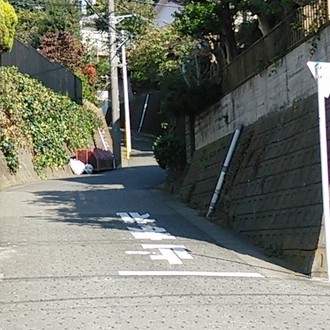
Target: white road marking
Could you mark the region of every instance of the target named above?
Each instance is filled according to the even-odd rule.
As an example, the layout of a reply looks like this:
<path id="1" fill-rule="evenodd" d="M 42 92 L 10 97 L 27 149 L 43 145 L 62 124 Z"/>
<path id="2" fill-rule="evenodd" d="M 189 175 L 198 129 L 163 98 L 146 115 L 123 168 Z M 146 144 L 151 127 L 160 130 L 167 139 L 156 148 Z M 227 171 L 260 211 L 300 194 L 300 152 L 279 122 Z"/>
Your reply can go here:
<path id="1" fill-rule="evenodd" d="M 150 217 L 150 214 L 148 213 L 146 213 L 142 215 L 138 214 L 140 213 L 134 212 L 129 212 L 132 217 L 135 218 L 139 218 L 146 219 Z"/>
<path id="2" fill-rule="evenodd" d="M 149 226 L 141 226 L 140 228 L 127 226 L 128 230 L 136 232 L 151 232 L 162 233 L 166 233 L 166 229 L 162 227 L 155 226 L 151 226 L 147 225 Z"/>
<path id="3" fill-rule="evenodd" d="M 183 245 L 177 245 L 157 244 L 142 244 L 143 249 L 156 249 L 161 253 L 158 255 L 150 255 L 151 260 L 167 260 L 170 264 L 174 265 L 175 264 L 182 264 L 181 258 L 182 259 L 193 259 L 193 257 L 185 250 L 187 250 L 185 246 Z"/>
<path id="4" fill-rule="evenodd" d="M 165 233 L 151 232 L 141 232 L 131 231 L 131 233 L 135 239 L 144 240 L 155 240 L 157 241 L 166 239 L 166 240 L 170 239 L 173 240 L 177 238 L 169 233 Z"/>
<path id="5" fill-rule="evenodd" d="M 183 245 L 167 244 L 141 244 L 144 249 L 185 249 L 187 248 Z"/>
<path id="6" fill-rule="evenodd" d="M 134 237 L 134 238 L 139 239 L 159 240 L 168 239 L 175 239 L 175 236 L 172 236 L 170 233 L 166 232 L 166 229 L 162 227 L 153 226 L 147 225 L 149 226 L 141 226 L 140 228 L 134 227 L 127 227 L 128 229 Z"/>
<path id="7" fill-rule="evenodd" d="M 136 221 L 126 212 L 117 212 L 116 215 L 120 216 L 122 221 L 126 223 L 133 223 Z"/>
<path id="8" fill-rule="evenodd" d="M 150 255 L 150 258 L 153 260 L 167 260 L 169 264 L 173 265 L 176 264 L 182 264 L 182 262 L 180 258 L 175 254 L 173 250 L 169 249 L 158 249 L 160 253 L 159 255 Z"/>
<path id="9" fill-rule="evenodd" d="M 122 221 L 126 223 L 148 224 L 152 224 L 156 222 L 156 220 L 154 219 L 147 219 L 151 216 L 150 215 L 149 213 L 142 214 L 142 215 L 136 212 L 117 212 L 116 215 L 120 216 Z"/>
<path id="10" fill-rule="evenodd" d="M 136 224 L 140 227 L 127 226 L 127 228 L 135 239 L 142 240 L 166 240 L 171 239 L 175 241 L 176 237 L 167 232 L 166 228 L 156 226 L 156 219 L 149 219 L 150 215 L 149 213 L 140 214 L 137 212 L 116 212 L 116 215 L 120 217 L 123 222 L 129 224 Z M 189 253 L 190 251 L 183 245 L 157 244 L 141 244 L 143 249 L 154 249 L 159 251 L 157 252 L 141 251 L 124 251 L 128 255 L 149 255 L 151 260 L 166 260 L 171 265 L 179 265 L 183 264 L 183 260 L 190 260 L 194 258 Z M 184 276 L 207 276 L 230 277 L 265 277 L 258 273 L 222 272 L 170 272 L 137 272 L 131 271 L 133 272 L 119 272 L 120 275 L 135 275 L 140 276 L 144 275 L 167 276 L 175 275 Z"/>
<path id="11" fill-rule="evenodd" d="M 140 213 L 134 212 L 129 212 L 130 216 L 139 224 L 147 224 L 151 223 L 151 224 L 156 222 L 156 220 L 154 219 L 148 219 L 150 216 L 149 212 L 142 215 L 138 214 Z"/>
<path id="12" fill-rule="evenodd" d="M 147 251 L 125 251 L 126 254 L 133 255 L 148 255 L 152 253 L 148 251 Z"/>
<path id="13" fill-rule="evenodd" d="M 235 277 L 256 278 L 264 278 L 264 276 L 258 273 L 236 272 L 209 272 L 189 271 L 118 271 L 118 274 L 122 276 L 191 276 L 214 277 Z"/>
<path id="14" fill-rule="evenodd" d="M 173 250 L 177 255 L 180 259 L 193 259 L 193 257 L 188 253 L 186 248 L 184 246 L 182 247 L 177 247 L 173 248 Z"/>

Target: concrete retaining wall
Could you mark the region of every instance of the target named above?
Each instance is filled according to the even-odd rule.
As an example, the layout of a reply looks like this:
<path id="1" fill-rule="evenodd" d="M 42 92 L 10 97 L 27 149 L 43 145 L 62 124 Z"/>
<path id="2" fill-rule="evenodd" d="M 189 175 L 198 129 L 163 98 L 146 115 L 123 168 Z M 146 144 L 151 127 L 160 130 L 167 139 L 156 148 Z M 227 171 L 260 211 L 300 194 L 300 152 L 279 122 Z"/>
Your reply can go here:
<path id="1" fill-rule="evenodd" d="M 330 26 L 328 26 L 320 32 L 320 40 L 313 38 L 302 44 L 284 57 L 259 74 L 254 77 L 231 93 L 224 97 L 207 111 L 196 118 L 195 125 L 195 142 L 196 150 L 224 136 L 233 132 L 238 125 L 242 124 L 246 126 L 253 123 L 262 117 L 272 112 L 282 110 L 290 107 L 300 100 L 317 93 L 317 88 L 316 83 L 309 70 L 306 64 L 308 60 L 319 61 L 330 61 Z M 316 48 L 312 46 L 313 41 L 317 44 Z"/>
<path id="2" fill-rule="evenodd" d="M 265 249 L 266 254 L 285 260 L 290 268 L 303 273 L 321 276 L 325 275 L 325 245 L 322 222 L 322 205 L 317 102 L 317 96 L 312 96 L 284 111 L 274 113 L 257 121 L 243 130 L 213 216 L 215 221 L 224 226 L 228 226 L 250 238 L 253 242 Z M 198 150 L 194 155 L 192 163 L 181 190 L 181 198 L 191 206 L 202 210 L 206 213 L 227 151 L 232 137 L 230 134 Z M 327 108 L 330 115 L 330 101 Z"/>
<path id="3" fill-rule="evenodd" d="M 181 198 L 191 206 L 200 209 L 206 214 L 234 129 L 242 124 L 244 128 L 214 213 L 214 221 L 229 227 L 247 236 L 256 244 L 264 248 L 266 254 L 277 257 L 289 267 L 303 273 L 318 276 L 326 276 L 324 229 L 322 222 L 322 206 L 317 99 L 317 85 L 306 65 L 307 60 L 330 61 L 330 26 L 321 32 L 316 50 L 311 48 L 312 39 L 298 47 L 281 60 L 228 95 L 195 120 L 195 151 L 181 190 Z M 327 101 L 327 111 L 330 116 L 330 107 Z"/>
<path id="4" fill-rule="evenodd" d="M 32 155 L 30 151 L 25 149 L 18 149 L 19 157 L 20 168 L 15 175 L 10 173 L 7 168 L 7 165 L 2 153 L 0 151 L 0 189 L 4 189 L 8 187 L 25 184 L 41 180 L 35 172 L 33 167 L 32 160 Z M 46 174 L 46 179 L 53 179 L 72 176 L 72 172 L 68 165 L 62 169 L 56 170 L 48 170 Z"/>

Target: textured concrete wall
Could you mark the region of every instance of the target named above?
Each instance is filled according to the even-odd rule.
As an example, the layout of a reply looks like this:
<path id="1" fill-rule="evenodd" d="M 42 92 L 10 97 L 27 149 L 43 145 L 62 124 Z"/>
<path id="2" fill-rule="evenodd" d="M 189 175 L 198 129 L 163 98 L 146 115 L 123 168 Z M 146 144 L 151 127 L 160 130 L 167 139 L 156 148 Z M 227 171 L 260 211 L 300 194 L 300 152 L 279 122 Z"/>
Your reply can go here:
<path id="1" fill-rule="evenodd" d="M 18 149 L 20 167 L 17 173 L 14 175 L 9 172 L 7 168 L 7 165 L 2 153 L 0 151 L 0 189 L 4 189 L 8 187 L 13 186 L 25 184 L 41 180 L 37 175 L 34 170 L 32 160 L 32 156 L 31 152 L 25 149 Z M 47 179 L 53 179 L 72 176 L 72 172 L 68 165 L 62 169 L 54 170 L 48 170 L 46 174 Z"/>
<path id="2" fill-rule="evenodd" d="M 290 107 L 299 100 L 315 94 L 317 90 L 316 84 L 306 64 L 308 60 L 319 61 L 330 61 L 330 25 L 320 32 L 320 40 L 312 38 L 295 49 L 261 73 L 257 75 L 231 93 L 222 98 L 218 103 L 213 106 L 206 112 L 196 118 L 195 135 L 196 150 L 215 141 L 228 134 L 232 133 L 238 125 L 242 124 L 245 126 L 251 124 L 260 118 L 272 112 L 282 110 Z M 311 45 L 315 42 L 316 48 Z"/>
<path id="3" fill-rule="evenodd" d="M 304 273 L 321 276 L 325 274 L 325 245 L 322 221 L 322 206 L 317 96 L 313 95 L 287 109 L 262 118 L 245 128 L 243 130 L 214 213 L 215 221 L 247 236 L 255 243 L 263 248 L 268 255 L 286 260 L 288 267 Z M 190 168 L 181 190 L 181 197 L 192 206 L 206 212 L 212 196 L 232 135 L 232 133 L 196 151 Z M 327 102 L 328 113 L 330 116 L 330 102 Z"/>
<path id="4" fill-rule="evenodd" d="M 304 273 L 323 276 L 326 270 L 324 228 L 322 221 L 322 204 L 317 103 L 317 85 L 306 64 L 308 60 L 330 62 L 330 25 L 320 32 L 320 40 L 313 38 L 296 48 L 282 59 L 229 94 L 207 111 L 195 119 L 195 144 L 196 150 L 181 190 L 181 196 L 184 201 L 206 213 L 234 130 L 241 124 L 244 128 L 214 214 L 216 221 L 233 229 L 247 236 L 254 242 L 265 249 L 265 253 L 288 261 L 287 266 Z M 327 104 L 330 113 L 329 100 Z M 312 46 L 313 41 L 317 47 Z"/>

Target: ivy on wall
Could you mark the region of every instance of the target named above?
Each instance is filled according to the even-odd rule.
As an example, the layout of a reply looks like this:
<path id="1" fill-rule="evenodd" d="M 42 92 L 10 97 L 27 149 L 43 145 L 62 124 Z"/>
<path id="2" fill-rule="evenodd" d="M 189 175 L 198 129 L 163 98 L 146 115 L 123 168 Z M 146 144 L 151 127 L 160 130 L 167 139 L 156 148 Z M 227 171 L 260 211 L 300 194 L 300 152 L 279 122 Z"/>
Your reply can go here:
<path id="1" fill-rule="evenodd" d="M 17 153 L 18 147 L 27 147 L 32 151 L 34 168 L 38 175 L 42 176 L 46 168 L 59 168 L 68 163 L 70 152 L 87 146 L 96 128 L 100 126 L 100 121 L 92 111 L 71 101 L 67 96 L 57 94 L 31 78 L 18 72 L 16 67 L 2 67 L 0 73 L 0 127 L 0 148 L 7 162 L 7 166 L 11 173 L 16 173 L 19 167 Z"/>

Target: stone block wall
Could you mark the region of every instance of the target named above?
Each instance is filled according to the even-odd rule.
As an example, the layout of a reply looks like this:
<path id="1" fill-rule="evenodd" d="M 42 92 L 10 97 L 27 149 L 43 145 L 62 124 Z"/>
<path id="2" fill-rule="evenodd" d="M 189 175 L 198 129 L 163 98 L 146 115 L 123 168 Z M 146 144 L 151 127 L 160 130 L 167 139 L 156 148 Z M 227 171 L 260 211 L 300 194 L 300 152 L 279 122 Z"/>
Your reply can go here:
<path id="1" fill-rule="evenodd" d="M 231 140 L 231 136 L 227 134 L 227 136 L 205 147 L 195 151 L 187 174 L 185 177 L 180 193 L 182 199 L 192 207 L 201 210 L 205 213 L 210 202 L 210 200 L 216 184 L 216 180 L 227 152 L 228 146 Z"/>
<path id="2" fill-rule="evenodd" d="M 274 112 L 243 128 L 242 133 L 228 172 L 213 216 L 215 221 L 249 237 L 253 242 L 263 248 L 266 254 L 284 260 L 287 267 L 306 274 L 324 276 L 326 270 L 325 259 L 325 245 L 322 221 L 322 202 L 317 95 L 313 95 L 296 103 L 288 109 Z M 191 165 L 181 190 L 181 198 L 191 206 L 199 209 L 206 213 L 233 134 L 229 134 L 195 152 Z M 326 102 L 329 116 L 330 114 L 330 102 Z"/>

